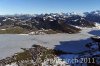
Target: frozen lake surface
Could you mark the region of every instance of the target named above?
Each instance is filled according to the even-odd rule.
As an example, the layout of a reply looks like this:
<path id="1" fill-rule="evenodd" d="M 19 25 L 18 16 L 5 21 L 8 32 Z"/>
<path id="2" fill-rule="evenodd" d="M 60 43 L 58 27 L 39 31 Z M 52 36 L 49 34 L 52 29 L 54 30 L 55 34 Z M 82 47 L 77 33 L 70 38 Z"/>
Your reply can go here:
<path id="1" fill-rule="evenodd" d="M 75 53 L 83 51 L 88 50 L 85 46 L 85 44 L 90 42 L 91 40 L 90 41 L 90 36 L 92 36 L 96 34 L 96 30 L 97 32 L 97 34 L 100 34 L 100 33 L 98 33 L 100 31 L 94 28 L 86 28 L 82 30 L 81 33 L 75 34 L 64 34 L 66 33 L 61 34 L 57 34 L 43 35 L 27 35 L 11 34 L 0 34 L 0 59 L 11 56 L 12 55 L 15 53 L 22 51 L 20 48 L 28 48 L 32 46 L 33 44 L 37 44 L 50 48 L 58 49 L 68 52 L 73 52 Z M 95 34 L 94 32 L 95 30 Z"/>
<path id="2" fill-rule="evenodd" d="M 25 35 L 9 34 L 1 34 L 0 37 L 0 59 L 4 57 L 5 57 L 15 54 L 13 53 L 17 53 L 17 52 L 22 50 L 19 48 L 28 48 L 32 46 L 34 42 L 35 44 L 35 41 L 33 41 L 31 36 Z"/>

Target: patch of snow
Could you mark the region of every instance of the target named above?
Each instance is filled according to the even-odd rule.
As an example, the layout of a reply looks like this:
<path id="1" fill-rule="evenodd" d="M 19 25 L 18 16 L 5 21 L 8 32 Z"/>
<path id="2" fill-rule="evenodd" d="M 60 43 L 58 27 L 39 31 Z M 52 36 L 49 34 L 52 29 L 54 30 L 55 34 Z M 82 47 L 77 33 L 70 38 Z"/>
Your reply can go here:
<path id="1" fill-rule="evenodd" d="M 26 36 L 30 34 L 17 34 L 20 35 L 26 35 Z"/>
<path id="2" fill-rule="evenodd" d="M 3 30 L 7 30 L 5 29 L 0 29 Z"/>
<path id="3" fill-rule="evenodd" d="M 95 22 L 95 24 L 96 28 L 100 29 L 100 23 Z"/>
<path id="4" fill-rule="evenodd" d="M 1 22 L 0 25 L 2 25 Z"/>
<path id="5" fill-rule="evenodd" d="M 2 20 L 4 21 L 8 20 L 6 19 Z"/>
<path id="6" fill-rule="evenodd" d="M 5 65 L 6 66 L 19 66 L 15 63 L 13 63 Z"/>
<path id="7" fill-rule="evenodd" d="M 75 22 L 79 20 L 77 19 L 74 20 Z"/>

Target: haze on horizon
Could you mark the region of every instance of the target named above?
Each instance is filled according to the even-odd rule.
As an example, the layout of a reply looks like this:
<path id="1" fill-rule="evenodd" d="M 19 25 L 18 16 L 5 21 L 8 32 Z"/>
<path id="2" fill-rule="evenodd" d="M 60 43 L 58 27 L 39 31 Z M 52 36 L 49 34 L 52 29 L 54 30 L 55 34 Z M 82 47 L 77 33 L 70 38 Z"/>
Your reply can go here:
<path id="1" fill-rule="evenodd" d="M 100 10 L 100 6 L 99 8 L 100 4 L 100 0 L 0 0 L 0 15 L 13 14 L 34 14 L 49 13 L 58 13 L 65 12 L 63 13 L 70 12 L 74 12 L 78 13 L 87 12 L 95 10 Z"/>

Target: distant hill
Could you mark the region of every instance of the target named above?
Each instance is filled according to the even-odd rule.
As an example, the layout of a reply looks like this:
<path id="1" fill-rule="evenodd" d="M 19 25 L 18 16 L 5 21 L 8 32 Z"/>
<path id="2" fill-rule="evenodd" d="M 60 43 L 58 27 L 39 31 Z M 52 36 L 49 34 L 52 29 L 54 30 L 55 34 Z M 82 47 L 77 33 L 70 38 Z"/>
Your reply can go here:
<path id="1" fill-rule="evenodd" d="M 85 14 L 85 19 L 89 21 L 96 22 L 100 23 L 100 10 L 95 10 L 97 11 L 87 12 L 83 13 Z"/>
<path id="2" fill-rule="evenodd" d="M 96 20 L 92 20 L 93 18 L 94 17 L 89 17 L 89 14 L 91 13 L 84 13 L 85 16 L 77 15 L 79 14 L 67 13 L 60 13 L 62 14 L 55 13 L 51 13 L 49 14 L 43 14 L 37 15 L 39 14 L 31 15 L 10 15 L 0 16 L 0 23 L 1 23 L 0 25 L 3 26 L 7 25 L 8 26 L 10 25 L 22 27 L 23 28 L 32 30 L 33 29 L 39 30 L 44 29 L 51 29 L 55 31 L 62 32 L 72 33 L 76 33 L 80 31 L 80 29 L 78 28 L 76 28 L 76 26 L 81 27 L 94 27 L 95 25 L 94 21 Z M 94 19 L 98 19 L 99 22 L 99 17 Z"/>

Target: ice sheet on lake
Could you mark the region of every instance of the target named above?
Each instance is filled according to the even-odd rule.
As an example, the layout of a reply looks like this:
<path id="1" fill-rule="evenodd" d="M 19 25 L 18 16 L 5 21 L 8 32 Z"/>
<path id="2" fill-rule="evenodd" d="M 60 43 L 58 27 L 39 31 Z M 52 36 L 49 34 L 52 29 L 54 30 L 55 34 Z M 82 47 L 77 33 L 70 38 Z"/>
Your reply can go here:
<path id="1" fill-rule="evenodd" d="M 10 56 L 15 53 L 21 51 L 20 47 L 21 48 L 28 48 L 32 46 L 34 44 L 39 44 L 46 47 L 51 48 L 63 50 L 69 52 L 73 51 L 75 52 L 84 51 L 82 50 L 86 50 L 88 49 L 83 46 L 90 41 L 90 36 L 94 36 L 88 32 L 95 30 L 99 30 L 98 29 L 92 28 L 85 28 L 80 32 L 82 33 L 74 34 L 64 34 L 66 33 L 59 34 L 61 33 L 57 34 L 53 34 L 47 35 L 49 34 L 43 35 L 32 35 L 34 36 L 30 35 L 21 35 L 9 34 L 11 35 L 7 34 L 1 34 L 0 37 L 0 59 L 5 57 Z"/>

